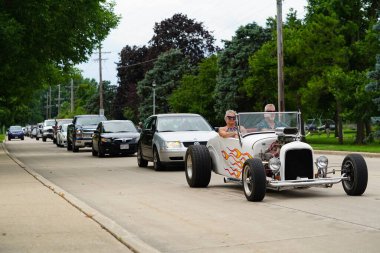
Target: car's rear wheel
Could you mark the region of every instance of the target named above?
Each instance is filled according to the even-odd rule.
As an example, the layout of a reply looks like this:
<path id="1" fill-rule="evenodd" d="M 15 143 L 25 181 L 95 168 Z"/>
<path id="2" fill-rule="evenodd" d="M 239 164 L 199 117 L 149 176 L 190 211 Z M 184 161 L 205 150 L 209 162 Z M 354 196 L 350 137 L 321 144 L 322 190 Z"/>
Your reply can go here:
<path id="1" fill-rule="evenodd" d="M 164 167 L 161 161 L 160 160 L 159 154 L 157 149 L 158 148 L 154 147 L 153 152 L 153 158 L 154 168 L 156 171 L 160 171 L 164 169 Z"/>
<path id="2" fill-rule="evenodd" d="M 208 150 L 206 146 L 202 145 L 191 145 L 187 150 L 185 160 L 185 169 L 186 179 L 190 187 L 207 187 L 209 183 L 211 178 L 211 174 L 212 164 L 211 157 Z"/>
<path id="3" fill-rule="evenodd" d="M 105 153 L 102 149 L 101 145 L 99 143 L 98 148 L 98 157 L 104 157 L 105 155 Z"/>
<path id="4" fill-rule="evenodd" d="M 72 145 L 71 140 L 70 142 L 67 138 L 67 150 L 70 151 L 72 150 Z"/>
<path id="5" fill-rule="evenodd" d="M 24 137 L 21 137 L 21 140 L 24 140 Z"/>
<path id="6" fill-rule="evenodd" d="M 341 175 L 345 174 L 349 179 L 342 181 L 343 188 L 348 195 L 353 196 L 357 196 L 362 195 L 365 191 L 367 186 L 368 180 L 368 172 L 366 163 L 363 157 L 359 154 L 348 154 L 343 161 L 342 166 Z"/>
<path id="7" fill-rule="evenodd" d="M 141 167 L 147 167 L 148 163 L 148 161 L 143 158 L 142 153 L 141 144 L 138 144 L 137 153 L 137 158 L 138 166 Z"/>
<path id="8" fill-rule="evenodd" d="M 248 201 L 261 201 L 264 199 L 266 192 L 266 178 L 265 169 L 260 158 L 256 158 L 254 159 L 248 159 L 245 163 L 243 169 L 243 173 L 242 178 L 244 193 Z"/>
<path id="9" fill-rule="evenodd" d="M 98 155 L 98 151 L 95 150 L 93 144 L 92 147 L 92 156 L 97 156 Z"/>

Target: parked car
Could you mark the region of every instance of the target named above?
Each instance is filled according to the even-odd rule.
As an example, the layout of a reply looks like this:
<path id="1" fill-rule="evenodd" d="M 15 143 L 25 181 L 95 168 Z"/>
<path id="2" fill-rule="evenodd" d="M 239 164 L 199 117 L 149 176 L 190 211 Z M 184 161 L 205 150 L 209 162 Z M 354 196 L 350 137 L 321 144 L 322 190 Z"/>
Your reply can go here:
<path id="1" fill-rule="evenodd" d="M 305 130 L 311 132 L 316 131 L 318 126 L 320 125 L 320 120 L 318 119 L 312 118 L 314 119 L 308 119 L 305 124 Z"/>
<path id="2" fill-rule="evenodd" d="M 59 126 L 56 132 L 57 132 L 56 146 L 57 145 L 59 147 L 63 147 L 67 145 L 67 128 L 69 124 L 63 124 Z"/>
<path id="3" fill-rule="evenodd" d="M 79 148 L 88 147 L 92 147 L 92 136 L 99 122 L 107 120 L 104 115 L 76 115 L 73 119 L 72 123 L 68 125 L 67 134 L 67 150 L 71 150 L 74 152 L 78 152 Z"/>
<path id="4" fill-rule="evenodd" d="M 103 121 L 99 123 L 96 129 L 92 138 L 92 155 L 95 156 L 103 157 L 107 154 L 113 155 L 120 154 L 124 155 L 136 153 L 137 149 L 137 145 L 140 135 L 132 121 L 128 120 L 112 120 L 108 121 Z"/>
<path id="5" fill-rule="evenodd" d="M 42 139 L 42 132 L 43 126 L 43 122 L 39 123 L 38 122 L 36 129 L 36 138 L 37 142 L 41 137 Z"/>
<path id="6" fill-rule="evenodd" d="M 55 124 L 55 120 L 53 119 L 48 119 L 43 122 L 42 133 L 42 138 L 43 142 L 46 142 L 47 138 L 54 140 L 53 139 L 53 127 Z"/>
<path id="7" fill-rule="evenodd" d="M 137 156 L 137 162 L 140 167 L 146 167 L 149 161 L 153 162 L 155 170 L 162 170 L 166 165 L 173 164 L 184 164 L 187 147 L 194 144 L 206 145 L 207 141 L 218 134 L 214 131 L 208 122 L 201 116 L 197 114 L 160 114 L 156 115 L 152 115 L 145 121 L 138 145 Z"/>
<path id="8" fill-rule="evenodd" d="M 19 139 L 24 140 L 24 132 L 21 126 L 15 125 L 17 126 L 10 126 L 10 127 L 7 131 L 8 142 L 9 141 L 11 141 L 13 139 Z"/>
<path id="9" fill-rule="evenodd" d="M 299 112 L 273 112 L 275 118 L 287 126 L 261 131 L 256 124 L 269 113 L 241 113 L 237 114 L 238 130 L 238 138 L 223 138 L 219 136 L 210 139 L 206 146 L 193 145 L 188 148 L 186 155 L 186 164 L 185 171 L 186 179 L 190 187 L 207 187 L 210 181 L 212 171 L 225 177 L 224 182 L 233 182 L 243 185 L 244 193 L 248 201 L 263 201 L 267 188 L 277 191 L 287 189 L 300 189 L 312 187 L 319 187 L 330 188 L 333 184 L 342 183 L 345 194 L 355 196 L 362 195 L 366 190 L 368 179 L 367 165 L 363 157 L 358 154 L 349 154 L 344 158 L 340 168 L 334 164 L 329 167 L 328 157 L 324 156 L 315 157 L 312 147 L 308 144 L 302 141 L 301 128 L 300 124 L 301 116 Z M 334 175 L 337 171 L 341 175 Z"/>
<path id="10" fill-rule="evenodd" d="M 59 127 L 63 124 L 68 124 L 72 123 L 72 120 L 74 119 L 55 119 L 55 123 L 53 127 L 52 126 L 53 132 L 53 143 L 56 144 L 57 144 L 57 136 Z"/>
<path id="11" fill-rule="evenodd" d="M 326 121 L 329 126 L 330 130 L 334 131 L 335 129 L 335 122 L 333 120 L 329 119 L 325 119 L 323 120 L 322 121 L 322 125 L 318 126 L 318 131 L 325 131 L 326 129 Z"/>

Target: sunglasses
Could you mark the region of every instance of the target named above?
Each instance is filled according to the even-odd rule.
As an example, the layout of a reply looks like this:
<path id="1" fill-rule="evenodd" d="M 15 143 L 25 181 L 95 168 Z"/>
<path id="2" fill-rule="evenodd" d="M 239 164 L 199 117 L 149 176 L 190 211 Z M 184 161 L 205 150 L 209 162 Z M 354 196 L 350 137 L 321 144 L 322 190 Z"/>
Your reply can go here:
<path id="1" fill-rule="evenodd" d="M 228 116 L 226 117 L 230 120 L 236 120 L 236 116 Z"/>

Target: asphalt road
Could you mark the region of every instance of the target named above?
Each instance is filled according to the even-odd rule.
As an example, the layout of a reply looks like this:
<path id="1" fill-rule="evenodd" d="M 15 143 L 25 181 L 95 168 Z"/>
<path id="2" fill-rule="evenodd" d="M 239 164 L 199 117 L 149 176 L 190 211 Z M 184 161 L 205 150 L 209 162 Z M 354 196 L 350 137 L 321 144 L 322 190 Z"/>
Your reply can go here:
<path id="1" fill-rule="evenodd" d="M 232 184 L 225 184 L 221 176 L 213 174 L 209 188 L 193 189 L 188 187 L 183 169 L 177 168 L 162 172 L 154 172 L 151 162 L 148 168 L 138 168 L 135 156 L 98 158 L 91 155 L 90 149 L 81 149 L 79 153 L 70 152 L 63 148 L 58 148 L 50 141 L 45 143 L 27 138 L 23 141 L 12 141 L 6 143 L 7 148 L 15 157 L 44 177 L 135 235 L 144 242 L 162 252 L 341 252 L 378 252 L 380 247 L 380 170 L 378 166 L 380 158 L 366 158 L 369 174 L 369 182 L 365 195 L 358 197 L 351 197 L 346 195 L 340 183 L 330 188 L 312 188 L 300 190 L 268 191 L 263 202 L 256 203 L 247 201 L 240 186 Z M 340 165 L 344 157 L 340 155 L 328 155 L 330 162 Z"/>

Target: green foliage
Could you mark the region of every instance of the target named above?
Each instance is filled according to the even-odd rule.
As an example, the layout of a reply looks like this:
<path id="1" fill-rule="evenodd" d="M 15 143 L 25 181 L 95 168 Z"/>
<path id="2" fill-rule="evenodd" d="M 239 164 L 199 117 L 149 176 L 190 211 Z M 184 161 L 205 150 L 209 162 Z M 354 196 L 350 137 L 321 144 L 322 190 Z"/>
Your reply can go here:
<path id="1" fill-rule="evenodd" d="M 272 37 L 269 29 L 265 29 L 259 26 L 255 23 L 251 23 L 240 27 L 236 32 L 231 41 L 225 41 L 225 49 L 219 53 L 218 59 L 219 73 L 214 95 L 216 103 L 214 108 L 218 118 L 223 118 L 226 110 L 233 109 L 243 111 L 253 110 L 251 106 L 252 102 L 246 95 L 244 91 L 240 89 L 243 85 L 243 81 L 249 76 L 248 63 L 249 57 L 255 52 L 267 41 Z"/>
<path id="2" fill-rule="evenodd" d="M 171 50 L 166 53 L 161 54 L 154 65 L 153 69 L 147 72 L 144 79 L 137 84 L 137 91 L 141 102 L 139 110 L 140 115 L 140 119 L 144 119 L 152 114 L 153 110 L 153 90 L 152 85 L 154 81 L 156 85 L 155 89 L 156 113 L 165 113 L 173 111 L 169 106 L 168 99 L 172 93 L 179 85 L 181 77 L 186 73 L 190 73 L 191 69 L 190 65 L 186 57 L 178 50 Z"/>
<path id="3" fill-rule="evenodd" d="M 220 120 L 215 117 L 215 113 L 213 111 L 213 106 L 215 102 L 212 95 L 215 88 L 218 71 L 217 60 L 217 56 L 214 55 L 202 61 L 198 66 L 198 70 L 197 74 L 188 74 L 183 76 L 179 87 L 175 90 L 169 98 L 169 104 L 174 112 L 184 112 L 197 113 L 203 115 L 211 124 L 215 124 Z"/>
<path id="4" fill-rule="evenodd" d="M 89 55 L 119 22 L 119 18 L 113 14 L 114 3 L 103 0 L 95 1 L 76 1 L 31 0 L 27 1 L 0 1 L 0 87 L 2 91 L 0 95 L 0 108 L 6 108 L 13 112 L 20 105 L 27 105 L 41 89 L 57 83 L 58 76 L 70 72 L 73 65 L 87 60 Z"/>

